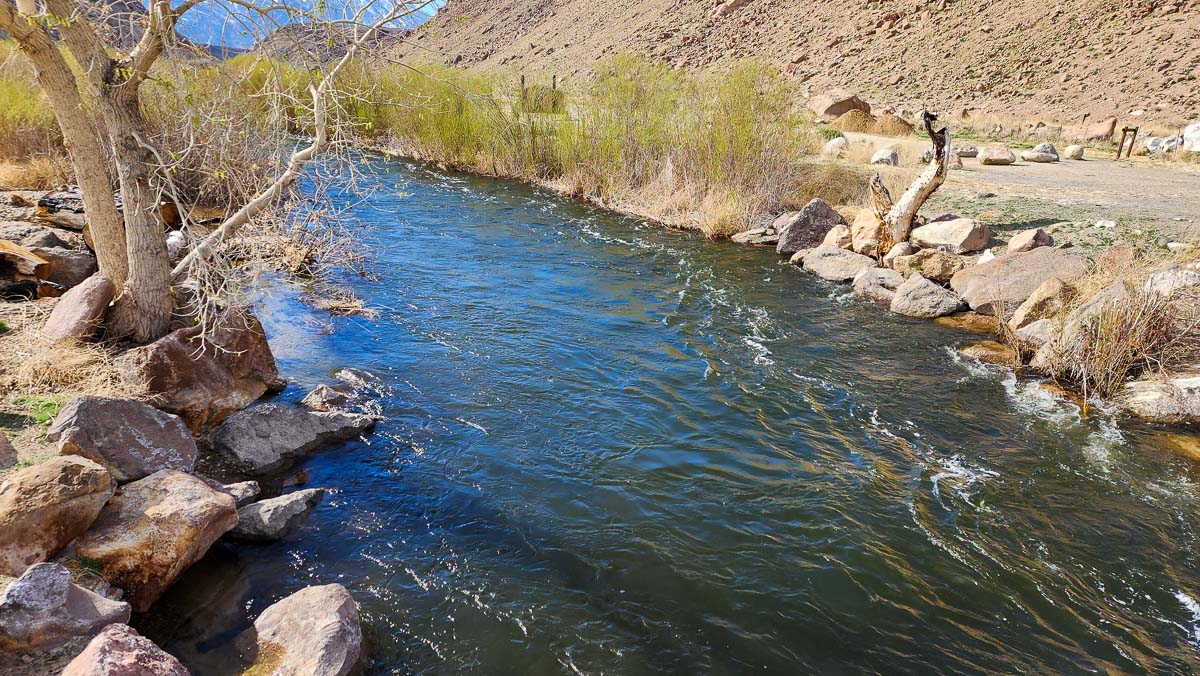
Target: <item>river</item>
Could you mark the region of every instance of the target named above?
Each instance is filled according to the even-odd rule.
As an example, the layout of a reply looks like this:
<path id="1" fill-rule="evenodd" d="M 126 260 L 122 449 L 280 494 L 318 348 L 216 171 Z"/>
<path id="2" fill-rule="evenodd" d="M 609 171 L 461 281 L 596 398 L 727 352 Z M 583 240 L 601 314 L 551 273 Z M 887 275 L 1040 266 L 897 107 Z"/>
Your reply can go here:
<path id="1" fill-rule="evenodd" d="M 1200 671 L 1200 465 L 1168 452 L 1153 432 L 1097 412 L 1087 416 L 1005 371 L 958 359 L 952 349 L 970 336 L 920 320 L 908 320 L 782 263 L 773 253 L 705 240 L 593 209 L 518 184 L 375 160 L 382 186 L 355 209 L 374 280 L 356 289 L 380 317 L 330 319 L 301 305 L 297 288 L 272 284 L 259 309 L 294 401 L 344 368 L 358 374 L 386 419 L 372 438 L 314 456 L 309 485 L 334 488 L 297 536 L 268 546 L 218 544 L 136 625 L 200 674 L 222 673 L 230 639 L 269 604 L 305 585 L 340 581 L 358 598 L 373 662 L 368 673 L 558 674 L 1157 671 Z"/>

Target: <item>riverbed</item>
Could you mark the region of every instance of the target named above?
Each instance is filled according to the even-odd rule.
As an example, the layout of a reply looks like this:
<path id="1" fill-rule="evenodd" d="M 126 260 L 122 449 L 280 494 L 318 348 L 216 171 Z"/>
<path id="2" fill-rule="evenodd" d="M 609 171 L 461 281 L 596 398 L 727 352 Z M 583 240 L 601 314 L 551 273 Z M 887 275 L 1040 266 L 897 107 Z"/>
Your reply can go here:
<path id="1" fill-rule="evenodd" d="M 295 286 L 270 284 L 258 309 L 290 387 L 281 398 L 295 401 L 315 384 L 354 380 L 386 419 L 368 441 L 326 451 L 309 461 L 310 486 L 334 489 L 297 535 L 269 546 L 219 545 L 135 625 L 199 674 L 224 673 L 229 640 L 269 604 L 305 585 L 340 581 L 360 603 L 374 674 L 467 672 L 485 674 L 1125 671 L 1189 672 L 1200 667 L 1200 464 L 1169 452 L 1154 432 L 1095 410 L 1088 415 L 1004 370 L 957 358 L 953 349 L 971 336 L 924 321 L 907 319 L 784 264 L 771 252 L 719 243 L 607 213 L 523 185 L 374 159 L 379 187 L 353 209 L 372 280 L 354 287 L 378 318 L 329 318 L 305 307 Z"/>

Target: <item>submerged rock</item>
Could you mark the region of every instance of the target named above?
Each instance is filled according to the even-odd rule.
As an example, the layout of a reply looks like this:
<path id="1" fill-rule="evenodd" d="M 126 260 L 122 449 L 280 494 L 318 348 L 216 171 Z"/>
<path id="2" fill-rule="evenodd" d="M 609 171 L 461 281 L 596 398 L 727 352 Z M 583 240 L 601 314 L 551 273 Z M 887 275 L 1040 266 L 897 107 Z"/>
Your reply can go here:
<path id="1" fill-rule="evenodd" d="M 959 352 L 964 356 L 976 359 L 982 362 L 1006 366 L 1013 366 L 1019 363 L 1016 352 L 1010 348 L 994 340 L 987 340 L 960 347 Z"/>
<path id="2" fill-rule="evenodd" d="M 913 274 L 897 288 L 890 307 L 892 312 L 913 317 L 934 318 L 950 314 L 959 310 L 962 304 L 958 297 L 951 292 L 918 274 Z"/>
<path id="3" fill-rule="evenodd" d="M 148 345 L 132 349 L 117 359 L 116 365 L 121 372 L 134 381 L 148 383 L 151 393 L 157 395 L 159 407 L 182 417 L 193 430 L 218 423 L 233 413 L 244 408 L 267 392 L 281 390 L 285 384 L 280 378 L 262 326 L 252 314 L 229 311 L 221 314 L 207 333 L 207 345 L 201 339 L 201 327 L 190 327 L 176 331 Z"/>
<path id="4" fill-rule="evenodd" d="M 92 635 L 108 624 L 128 621 L 131 613 L 129 604 L 112 600 L 72 583 L 70 573 L 63 565 L 52 563 L 40 563 L 30 567 L 0 595 L 0 650 L 11 652 L 28 652 L 34 650 L 50 650 L 74 638 Z"/>
<path id="5" fill-rule="evenodd" d="M 189 676 L 190 672 L 174 657 L 124 623 L 117 623 L 106 626 L 65 669 L 60 676 Z"/>
<path id="6" fill-rule="evenodd" d="M 315 676 L 346 676 L 356 671 L 362 656 L 362 637 L 358 606 L 347 590 L 338 584 L 305 588 L 268 607 L 248 630 L 239 636 L 236 642 L 243 655 L 251 664 L 246 673 L 310 675 Z"/>
<path id="7" fill-rule="evenodd" d="M 839 248 L 823 245 L 817 247 L 804 256 L 802 262 L 803 268 L 829 281 L 842 282 L 849 282 L 863 270 L 874 267 L 874 260 L 866 256 Z"/>
<path id="8" fill-rule="evenodd" d="M 95 563 L 106 580 L 125 590 L 127 599 L 136 612 L 145 612 L 185 570 L 204 555 L 213 543 L 238 523 L 234 497 L 197 477 L 172 470 L 164 470 L 123 486 L 104 509 L 91 529 L 74 543 L 75 554 Z"/>
<path id="9" fill-rule="evenodd" d="M 302 405 L 317 411 L 327 411 L 343 409 L 350 404 L 352 398 L 348 394 L 334 389 L 326 385 L 322 384 L 317 386 L 307 394 L 301 402 Z"/>
<path id="10" fill-rule="evenodd" d="M 246 505 L 238 510 L 238 525 L 228 534 L 231 539 L 252 542 L 268 542 L 282 539 L 292 534 L 307 518 L 309 514 L 321 501 L 324 495 L 324 489 L 307 489 Z"/>
<path id="11" fill-rule="evenodd" d="M 31 565 L 47 560 L 91 526 L 114 491 L 115 483 L 107 471 L 100 465 L 87 459 L 74 457 L 54 457 L 42 463 L 14 472 L 0 486 L 0 575 L 19 576 Z"/>
<path id="12" fill-rule="evenodd" d="M 235 463 L 245 472 L 255 475 L 267 474 L 284 469 L 295 461 L 306 457 L 321 447 L 357 438 L 374 427 L 375 421 L 372 417 L 342 412 L 319 412 L 300 407 L 269 403 L 235 414 L 213 432 L 210 438 L 213 449 Z"/>
<path id="13" fill-rule="evenodd" d="M 164 468 L 188 472 L 193 471 L 197 456 L 197 445 L 181 418 L 138 401 L 93 397 L 79 397 L 66 405 L 50 425 L 46 435 L 47 440 L 58 445 L 61 454 L 83 456 L 106 467 L 119 484 L 146 477 Z"/>

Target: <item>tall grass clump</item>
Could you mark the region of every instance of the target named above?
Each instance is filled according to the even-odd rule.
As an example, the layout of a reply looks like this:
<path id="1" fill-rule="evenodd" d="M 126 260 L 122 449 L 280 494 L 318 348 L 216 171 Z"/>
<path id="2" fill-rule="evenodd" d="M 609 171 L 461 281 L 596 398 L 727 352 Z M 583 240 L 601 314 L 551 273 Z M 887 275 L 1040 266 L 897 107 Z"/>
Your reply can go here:
<path id="1" fill-rule="evenodd" d="M 0 161 L 20 161 L 35 157 L 48 157 L 63 154 L 62 139 L 51 108 L 36 83 L 32 70 L 18 52 L 13 41 L 0 39 Z"/>

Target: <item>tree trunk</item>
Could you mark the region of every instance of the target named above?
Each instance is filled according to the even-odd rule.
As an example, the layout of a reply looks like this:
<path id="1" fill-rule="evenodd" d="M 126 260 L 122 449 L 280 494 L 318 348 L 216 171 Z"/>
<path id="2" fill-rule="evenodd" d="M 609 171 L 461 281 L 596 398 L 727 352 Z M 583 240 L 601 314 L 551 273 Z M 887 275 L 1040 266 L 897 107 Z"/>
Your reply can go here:
<path id="1" fill-rule="evenodd" d="M 950 136 L 947 128 L 935 131 L 932 126 L 938 116 L 923 109 L 919 115 L 933 146 L 933 159 L 928 168 L 894 203 L 890 203 L 890 196 L 877 175 L 872 182 L 872 208 L 876 214 L 887 213 L 881 218 L 892 244 L 907 241 L 918 213 L 925 202 L 943 183 L 949 171 Z"/>

